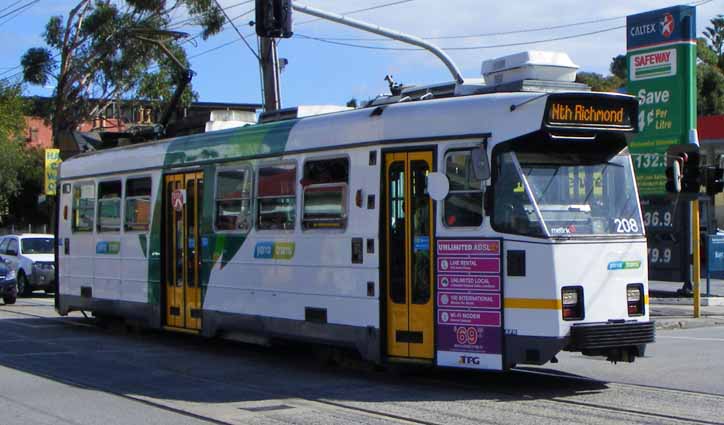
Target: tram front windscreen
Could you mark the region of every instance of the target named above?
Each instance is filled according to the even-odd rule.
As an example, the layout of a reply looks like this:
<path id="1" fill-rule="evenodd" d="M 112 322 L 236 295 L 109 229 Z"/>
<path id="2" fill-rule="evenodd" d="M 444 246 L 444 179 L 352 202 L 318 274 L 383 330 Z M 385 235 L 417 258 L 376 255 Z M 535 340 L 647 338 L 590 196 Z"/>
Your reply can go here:
<path id="1" fill-rule="evenodd" d="M 499 171 L 495 184 L 495 210 L 493 216 L 493 225 L 500 230 L 520 234 L 556 237 L 642 235 L 644 231 L 631 160 L 629 152 L 625 149 L 615 154 L 570 151 L 566 153 L 554 152 L 508 152 L 501 154 L 498 161 Z"/>

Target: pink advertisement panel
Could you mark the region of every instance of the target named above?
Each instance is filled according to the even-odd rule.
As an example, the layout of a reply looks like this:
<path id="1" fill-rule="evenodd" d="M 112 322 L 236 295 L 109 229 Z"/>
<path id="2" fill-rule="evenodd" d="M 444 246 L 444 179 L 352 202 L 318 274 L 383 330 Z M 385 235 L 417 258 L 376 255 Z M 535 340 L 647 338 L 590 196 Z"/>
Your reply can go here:
<path id="1" fill-rule="evenodd" d="M 471 290 L 494 291 L 500 291 L 500 277 L 496 275 L 453 275 L 438 273 L 438 290 Z"/>
<path id="2" fill-rule="evenodd" d="M 437 317 L 436 332 L 437 338 L 438 364 L 447 366 L 460 367 L 459 359 L 479 359 L 481 355 L 494 355 L 487 359 L 499 357 L 499 363 L 485 363 L 485 368 L 502 369 L 503 336 L 502 321 L 502 284 L 501 267 L 502 241 L 493 239 L 451 239 L 439 238 L 436 242 L 436 267 L 437 291 L 436 295 Z"/>
<path id="3" fill-rule="evenodd" d="M 500 259 L 488 257 L 487 258 L 477 257 L 462 258 L 454 257 L 438 257 L 438 272 L 445 273 L 459 273 L 464 272 L 487 273 L 500 273 Z"/>
<path id="4" fill-rule="evenodd" d="M 437 294 L 438 307 L 464 308 L 500 309 L 500 294 L 490 293 L 470 293 L 448 292 L 442 292 L 442 291 Z"/>
<path id="5" fill-rule="evenodd" d="M 438 312 L 438 323 L 448 325 L 465 325 L 488 326 L 497 327 L 501 326 L 501 313 L 497 311 L 463 310 L 454 310 L 440 309 Z"/>
<path id="6" fill-rule="evenodd" d="M 496 240 L 439 240 L 437 246 L 437 256 L 482 256 L 489 255 L 498 256 L 500 253 L 500 242 Z"/>

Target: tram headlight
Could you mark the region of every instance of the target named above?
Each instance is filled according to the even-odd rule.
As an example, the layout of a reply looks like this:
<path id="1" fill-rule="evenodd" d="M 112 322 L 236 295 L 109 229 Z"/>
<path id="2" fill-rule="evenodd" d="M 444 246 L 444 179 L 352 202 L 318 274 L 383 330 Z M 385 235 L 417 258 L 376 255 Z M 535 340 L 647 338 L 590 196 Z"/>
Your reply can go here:
<path id="1" fill-rule="evenodd" d="M 627 307 L 629 316 L 639 316 L 644 314 L 644 307 L 643 284 L 628 284 L 627 287 Z"/>
<path id="2" fill-rule="evenodd" d="M 584 306 L 583 287 L 579 286 L 570 286 L 561 288 L 562 316 L 564 320 L 582 320 L 584 317 Z"/>

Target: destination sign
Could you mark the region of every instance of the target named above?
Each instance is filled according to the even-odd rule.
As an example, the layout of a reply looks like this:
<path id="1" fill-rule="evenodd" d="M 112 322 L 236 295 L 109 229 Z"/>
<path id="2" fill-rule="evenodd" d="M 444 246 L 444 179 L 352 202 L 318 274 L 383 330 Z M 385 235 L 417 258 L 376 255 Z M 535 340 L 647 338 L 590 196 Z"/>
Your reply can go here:
<path id="1" fill-rule="evenodd" d="M 553 96 L 549 99 L 546 111 L 545 124 L 549 126 L 560 127 L 581 127 L 612 128 L 622 130 L 633 130 L 635 123 L 635 99 L 586 96 L 588 97 L 566 97 L 562 98 Z"/>

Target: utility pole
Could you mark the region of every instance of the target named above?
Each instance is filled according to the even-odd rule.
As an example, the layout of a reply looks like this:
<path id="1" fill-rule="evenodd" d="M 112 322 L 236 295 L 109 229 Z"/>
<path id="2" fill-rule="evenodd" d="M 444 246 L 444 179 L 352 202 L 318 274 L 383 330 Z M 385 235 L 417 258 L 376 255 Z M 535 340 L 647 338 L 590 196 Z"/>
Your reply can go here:
<path id="1" fill-rule="evenodd" d="M 260 64 L 262 72 L 264 95 L 264 107 L 266 112 L 274 111 L 281 108 L 280 99 L 280 86 L 276 39 L 269 37 L 260 37 Z"/>

